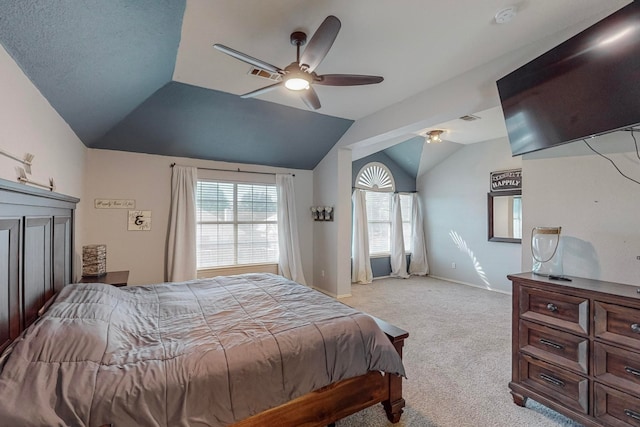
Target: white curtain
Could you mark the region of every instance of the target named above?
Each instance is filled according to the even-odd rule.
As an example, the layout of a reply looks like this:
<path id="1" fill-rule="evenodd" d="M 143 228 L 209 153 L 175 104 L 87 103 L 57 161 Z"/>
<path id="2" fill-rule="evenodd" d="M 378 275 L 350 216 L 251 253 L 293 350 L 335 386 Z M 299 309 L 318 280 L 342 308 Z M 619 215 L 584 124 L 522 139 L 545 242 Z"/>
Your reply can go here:
<path id="1" fill-rule="evenodd" d="M 167 249 L 167 269 L 166 276 L 168 281 L 184 281 L 196 278 L 197 268 L 196 233 L 196 202 L 197 168 L 175 165 L 172 170 L 170 218 Z"/>
<path id="2" fill-rule="evenodd" d="M 286 174 L 276 174 L 276 183 L 278 203 L 278 233 L 279 255 L 279 266 L 280 274 L 289 279 L 302 284 L 306 285 L 301 262 L 295 202 L 293 176 Z"/>
<path id="3" fill-rule="evenodd" d="M 400 195 L 396 193 L 397 194 L 393 194 L 392 203 L 391 228 L 391 255 L 390 259 L 391 267 L 391 276 L 393 277 L 408 278 L 405 248 L 404 247 L 404 243 L 402 221 L 402 216 L 400 200 Z"/>
<path id="4" fill-rule="evenodd" d="M 352 195 L 353 209 L 353 224 L 352 247 L 352 283 L 368 284 L 372 282 L 373 278 L 369 252 L 368 224 L 366 206 L 366 194 L 365 190 L 355 189 Z"/>
<path id="5" fill-rule="evenodd" d="M 426 244 L 423 225 L 423 220 L 419 201 L 416 193 L 412 193 L 412 213 L 411 217 L 412 225 L 412 230 L 411 234 L 412 238 L 411 253 L 411 260 L 409 270 L 410 275 L 427 275 L 429 272 L 429 268 L 427 258 Z"/>

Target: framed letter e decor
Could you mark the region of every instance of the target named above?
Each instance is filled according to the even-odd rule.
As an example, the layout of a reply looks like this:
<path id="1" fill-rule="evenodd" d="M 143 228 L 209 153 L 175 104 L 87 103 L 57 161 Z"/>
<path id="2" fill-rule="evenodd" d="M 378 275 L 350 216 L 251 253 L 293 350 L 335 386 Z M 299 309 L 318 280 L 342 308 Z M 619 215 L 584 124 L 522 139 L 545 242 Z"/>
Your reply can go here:
<path id="1" fill-rule="evenodd" d="M 128 231 L 151 231 L 151 211 L 131 210 L 128 213 Z"/>

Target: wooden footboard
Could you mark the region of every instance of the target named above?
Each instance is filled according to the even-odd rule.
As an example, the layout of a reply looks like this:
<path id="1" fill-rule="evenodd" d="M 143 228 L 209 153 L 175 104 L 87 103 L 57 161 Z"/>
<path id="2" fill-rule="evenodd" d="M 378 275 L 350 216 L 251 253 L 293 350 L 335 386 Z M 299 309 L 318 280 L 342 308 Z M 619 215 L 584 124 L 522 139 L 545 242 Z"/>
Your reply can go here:
<path id="1" fill-rule="evenodd" d="M 338 420 L 375 404 L 382 403 L 388 418 L 393 423 L 397 423 L 400 419 L 405 403 L 402 394 L 402 377 L 391 374 L 383 375 L 378 372 L 370 372 L 367 374 L 338 382 L 302 396 L 296 399 L 274 408 L 260 413 L 233 425 L 235 427 L 260 427 L 268 425 L 277 425 L 283 427 L 315 427 L 326 426 Z M 401 357 L 405 339 L 409 336 L 407 332 L 375 317 L 373 318 L 391 341 Z"/>
<path id="2" fill-rule="evenodd" d="M 402 377 L 395 375 L 387 375 L 389 384 L 388 385 L 389 391 L 388 398 L 382 402 L 389 420 L 393 423 L 398 422 L 405 406 L 405 401 L 402 396 Z M 408 332 L 401 329 L 382 320 L 372 316 L 378 325 L 385 333 L 392 343 L 402 359 L 403 353 L 404 340 L 410 336 Z"/>

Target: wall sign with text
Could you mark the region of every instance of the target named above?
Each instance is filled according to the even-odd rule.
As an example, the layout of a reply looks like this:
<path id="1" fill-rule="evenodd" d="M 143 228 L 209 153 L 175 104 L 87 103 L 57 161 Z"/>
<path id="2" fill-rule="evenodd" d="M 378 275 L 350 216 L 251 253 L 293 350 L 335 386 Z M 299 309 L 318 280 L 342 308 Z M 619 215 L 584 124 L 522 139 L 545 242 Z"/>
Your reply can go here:
<path id="1" fill-rule="evenodd" d="M 135 200 L 129 199 L 94 199 L 94 207 L 97 209 L 135 209 Z"/>
<path id="2" fill-rule="evenodd" d="M 133 210 L 128 211 L 128 231 L 151 231 L 151 211 Z"/>
<path id="3" fill-rule="evenodd" d="M 522 186 L 522 169 L 513 169 L 501 171 L 490 172 L 490 187 L 492 192 L 499 191 L 521 190 Z"/>

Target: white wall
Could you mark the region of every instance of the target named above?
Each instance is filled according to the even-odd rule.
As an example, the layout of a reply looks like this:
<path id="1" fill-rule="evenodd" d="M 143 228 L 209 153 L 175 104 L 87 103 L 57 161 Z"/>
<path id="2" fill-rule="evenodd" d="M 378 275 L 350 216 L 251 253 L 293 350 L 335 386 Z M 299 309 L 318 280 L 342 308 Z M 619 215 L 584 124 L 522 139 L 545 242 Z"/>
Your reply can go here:
<path id="1" fill-rule="evenodd" d="M 313 173 L 309 171 L 230 163 L 114 151 L 91 149 L 87 157 L 87 183 L 84 197 L 90 204 L 85 217 L 86 230 L 83 244 L 103 243 L 107 245 L 107 269 L 112 270 L 130 270 L 129 283 L 135 285 L 165 282 L 165 258 L 170 199 L 171 163 L 208 168 L 239 169 L 246 171 L 295 173 L 294 183 L 303 269 L 308 284 L 313 284 L 313 223 L 309 209 L 313 200 Z M 152 231 L 127 231 L 127 209 L 93 209 L 93 202 L 95 198 L 114 199 L 135 199 L 137 210 L 152 210 Z"/>
<path id="2" fill-rule="evenodd" d="M 562 233 L 564 274 L 623 283 L 638 286 L 640 282 L 640 240 L 640 185 L 623 178 L 608 161 L 590 151 L 583 142 L 575 142 L 570 144 L 525 155 L 523 162 L 523 241 L 529 242 L 532 228 L 536 226 L 562 226 Z M 618 132 L 590 140 L 591 145 L 611 158 L 624 173 L 640 182 L 640 161 L 636 155 L 630 132 Z M 529 271 L 532 265 L 530 245 L 523 245 L 522 259 L 523 271 Z M 640 132 L 636 132 L 636 138 L 640 138 Z"/>
<path id="3" fill-rule="evenodd" d="M 50 178 L 54 179 L 56 192 L 81 198 L 83 190 L 85 157 L 87 150 L 68 125 L 58 114 L 35 86 L 31 82 L 5 50 L 0 45 L 0 148 L 20 158 L 27 152 L 35 155 L 32 164 L 32 174 L 27 177 L 39 183 L 48 184 Z M 23 165 L 0 154 L 0 178 L 15 182 L 17 177 L 16 167 Z M 76 273 L 80 272 L 78 249 L 81 241 L 82 215 L 84 204 L 80 202 L 76 211 L 75 262 Z"/>
<path id="4" fill-rule="evenodd" d="M 500 105 L 497 89 L 495 84 L 496 80 L 582 30 L 607 14 L 602 14 L 585 22 L 549 36 L 544 39 L 503 56 L 462 74 L 453 74 L 451 79 L 427 89 L 411 97 L 358 120 L 345 133 L 314 171 L 314 178 L 317 188 L 322 187 L 316 201 L 329 200 L 337 206 L 350 206 L 350 187 L 346 180 L 337 186 L 321 184 L 323 180 L 333 180 L 341 170 L 337 164 L 329 165 L 328 162 L 338 162 L 337 150 L 348 149 L 354 153 L 354 159 L 362 157 L 408 139 L 423 129 L 455 119 L 466 114 L 473 114 Z M 337 268 L 344 260 L 332 260 L 336 255 L 336 248 L 350 245 L 351 233 L 328 229 L 330 237 L 325 236 L 318 232 L 314 234 L 316 238 L 315 246 L 317 259 L 328 265 L 336 275 L 329 278 L 339 284 L 346 283 L 350 278 L 349 270 L 345 268 Z"/>
<path id="5" fill-rule="evenodd" d="M 350 296 L 351 260 L 351 202 L 339 203 L 338 200 L 350 200 L 350 194 L 352 178 L 351 165 L 351 150 L 333 148 L 329 153 L 316 167 L 313 172 L 314 192 L 314 206 L 331 206 L 335 207 L 334 222 L 314 222 L 313 231 L 313 238 L 315 250 L 314 275 L 314 286 L 325 293 L 337 297 Z"/>
<path id="6" fill-rule="evenodd" d="M 521 157 L 512 158 L 507 138 L 502 139 L 469 145 L 457 151 L 436 167 L 418 177 L 416 185 L 423 208 L 430 275 L 503 292 L 510 292 L 511 286 L 506 276 L 521 270 L 521 244 L 488 241 L 487 194 L 490 190 L 489 172 L 521 167 Z M 452 263 L 456 263 L 456 268 L 452 269 Z M 524 174 L 523 181 L 529 178 Z"/>

